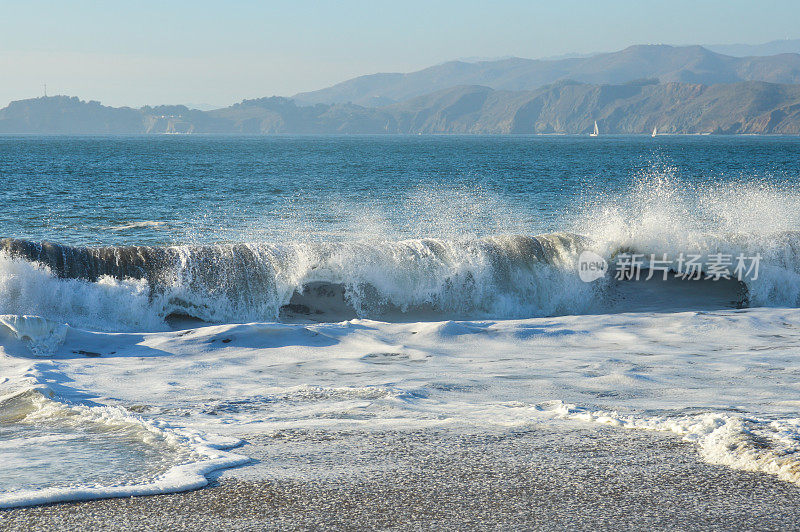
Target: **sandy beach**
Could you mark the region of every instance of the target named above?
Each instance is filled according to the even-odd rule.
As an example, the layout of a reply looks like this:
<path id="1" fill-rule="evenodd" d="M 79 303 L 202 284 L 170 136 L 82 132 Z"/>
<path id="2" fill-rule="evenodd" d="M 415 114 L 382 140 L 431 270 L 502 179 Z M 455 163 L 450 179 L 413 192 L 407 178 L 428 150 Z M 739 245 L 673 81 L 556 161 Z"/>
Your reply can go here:
<path id="1" fill-rule="evenodd" d="M 0 526 L 5 530 L 127 530 L 226 529 L 230 530 L 295 529 L 481 529 L 590 530 L 595 529 L 800 530 L 800 487 L 763 474 L 737 471 L 701 462 L 694 447 L 671 435 L 574 424 L 488 432 L 441 430 L 374 432 L 283 431 L 250 438 L 242 450 L 259 462 L 224 474 L 207 488 L 188 493 L 61 504 L 0 512 Z M 273 480 L 250 480 L 247 467 L 272 472 Z"/>

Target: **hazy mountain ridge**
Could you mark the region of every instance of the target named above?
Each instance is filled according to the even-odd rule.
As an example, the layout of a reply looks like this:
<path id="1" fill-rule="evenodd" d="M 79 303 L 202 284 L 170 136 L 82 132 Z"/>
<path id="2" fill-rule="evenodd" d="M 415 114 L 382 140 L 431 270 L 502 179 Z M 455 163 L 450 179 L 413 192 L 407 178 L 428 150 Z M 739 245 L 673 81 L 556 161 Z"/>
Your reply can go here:
<path id="1" fill-rule="evenodd" d="M 735 57 L 717 53 L 700 46 L 636 45 L 617 52 L 557 60 L 537 60 L 518 58 L 474 62 L 452 61 L 410 73 L 389 73 L 373 74 L 354 78 L 321 90 L 297 94 L 295 100 L 304 104 L 352 102 L 359 105 L 372 106 L 395 103 L 443 89 L 461 85 L 484 85 L 497 90 L 531 90 L 566 79 L 595 84 L 623 84 L 637 79 L 656 78 L 663 82 L 673 81 L 706 84 L 731 83 L 743 81 L 760 81 L 789 84 L 800 83 L 800 54 L 783 54 L 764 57 Z"/>
<path id="2" fill-rule="evenodd" d="M 595 119 L 603 133 L 649 133 L 654 127 L 663 133 L 800 133 L 800 86 L 750 82 L 707 86 L 698 84 L 676 83 L 656 84 L 650 80 L 620 85 L 591 85 L 572 82 L 562 82 L 534 91 L 517 92 L 495 91 L 487 87 L 461 87 L 443 91 L 390 107 L 397 117 L 400 131 L 404 133 L 439 133 L 570 134 L 591 132 Z"/>
<path id="3" fill-rule="evenodd" d="M 62 96 L 50 96 L 12 102 L 6 108 L 0 109 L 0 134 L 46 134 L 107 135 L 173 134 L 268 134 L 385 133 L 391 116 L 384 111 L 347 104 L 335 105 L 298 106 L 290 98 L 276 97 L 247 100 L 226 108 L 209 111 L 189 109 L 184 106 L 146 106 L 139 109 L 107 107 L 93 101 L 85 102 L 76 97 Z"/>
<path id="4" fill-rule="evenodd" d="M 800 39 L 783 39 L 761 44 L 730 44 L 704 45 L 708 49 L 718 53 L 737 57 L 766 56 L 781 54 L 792 53 L 796 54 L 800 53 Z"/>
<path id="5" fill-rule="evenodd" d="M 246 100 L 226 108 L 203 111 L 180 105 L 145 106 L 139 109 L 115 108 L 64 96 L 16 101 L 0 111 L 0 134 L 324 134 L 431 133 L 581 133 L 589 131 L 597 119 L 602 132 L 645 133 L 655 127 L 666 133 L 798 133 L 798 89 L 800 82 L 800 54 L 740 57 L 719 54 L 700 46 L 639 45 L 612 53 L 553 60 L 510 58 L 478 62 L 452 61 L 407 74 L 376 74 L 359 77 L 328 88 L 290 98 L 274 97 Z M 764 44 L 765 49 L 792 46 L 793 40 Z"/>
<path id="6" fill-rule="evenodd" d="M 298 106 L 292 99 L 276 97 L 247 100 L 229 107 L 212 111 L 191 110 L 183 106 L 144 107 L 140 109 L 105 107 L 96 102 L 84 102 L 74 97 L 59 96 L 14 102 L 0 111 L 0 134 L 118 134 L 123 135 L 185 133 L 216 134 L 565 134 L 589 133 L 596 119 L 602 133 L 642 134 L 657 128 L 661 133 L 800 134 L 800 86 L 755 82 L 708 85 L 675 82 L 659 83 L 655 80 L 641 80 L 621 85 L 596 85 L 564 81 L 531 91 L 504 91 L 478 85 L 454 87 L 384 107 L 370 108 L 349 104 Z"/>

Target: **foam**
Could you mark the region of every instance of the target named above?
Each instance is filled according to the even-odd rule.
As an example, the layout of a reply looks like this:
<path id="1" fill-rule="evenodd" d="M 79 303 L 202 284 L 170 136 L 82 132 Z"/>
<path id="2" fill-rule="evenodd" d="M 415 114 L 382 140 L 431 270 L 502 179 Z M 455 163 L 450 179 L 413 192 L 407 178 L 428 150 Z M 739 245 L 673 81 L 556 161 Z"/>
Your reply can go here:
<path id="1" fill-rule="evenodd" d="M 702 458 L 713 463 L 772 474 L 797 483 L 795 455 L 800 436 L 800 423 L 797 419 L 798 368 L 792 347 L 800 344 L 800 310 L 762 308 L 743 311 L 648 312 L 506 320 L 390 323 L 367 320 L 312 324 L 230 324 L 152 333 L 102 333 L 72 328 L 49 362 L 5 355 L 6 388 L 57 390 L 56 398 L 29 412 L 30 400 L 19 402 L 16 413 L 6 402 L 1 410 L 12 420 L 26 419 L 49 427 L 57 419 L 76 419 L 78 426 L 125 426 L 147 431 L 158 441 L 175 438 L 177 450 L 203 455 L 196 446 L 219 446 L 207 434 L 236 438 L 285 430 L 410 428 L 467 425 L 518 427 L 558 418 L 677 433 L 697 444 Z M 126 487 L 104 485 L 96 491 L 58 487 L 62 491 L 27 493 L 15 503 L 140 493 L 202 485 L 203 479 L 176 468 L 179 481 L 161 480 L 163 472 Z M 88 405 L 80 390 L 91 390 L 93 398 L 109 406 Z M 192 459 L 190 470 L 201 476 L 207 461 Z M 140 429 L 142 420 L 156 431 Z M 255 469 L 268 475 L 267 464 Z M 97 354 L 89 359 L 80 352 Z"/>
<path id="2" fill-rule="evenodd" d="M 205 440 L 200 434 L 174 429 L 164 424 L 138 418 L 120 408 L 101 406 L 69 405 L 55 400 L 55 394 L 40 388 L 21 391 L 0 398 L 0 422 L 48 427 L 56 424 L 61 427 L 68 426 L 75 430 L 105 433 L 116 436 L 123 434 L 125 438 L 138 441 L 140 445 L 155 449 L 161 454 L 174 454 L 173 461 L 179 461 L 157 476 L 137 481 L 129 480 L 124 484 L 63 486 L 26 489 L 0 490 L 0 509 L 57 502 L 156 494 L 190 490 L 207 485 L 208 481 L 205 475 L 215 470 L 245 464 L 249 459 L 221 449 L 225 446 Z M 51 443 L 45 440 L 36 443 L 45 447 Z M 103 456 L 97 456 L 95 460 L 103 460 Z"/>
<path id="3" fill-rule="evenodd" d="M 572 234 L 531 237 L 512 235 L 463 240 L 427 239 L 376 242 L 256 244 L 166 247 L 81 248 L 7 240 L 2 243 L 8 253 L 0 254 L 0 289 L 5 295 L 0 311 L 10 314 L 35 314 L 74 325 L 104 330 L 165 330 L 169 316 L 186 316 L 213 323 L 278 320 L 284 312 L 299 309 L 310 319 L 337 321 L 349 317 L 396 319 L 401 316 L 419 319 L 442 317 L 519 317 L 580 312 L 593 304 L 596 287 L 581 283 L 574 272 L 580 239 Z M 339 308 L 336 314 L 326 317 L 323 309 Z"/>
<path id="4" fill-rule="evenodd" d="M 104 229 L 108 229 L 114 231 L 124 231 L 132 229 L 146 228 L 159 229 L 164 229 L 168 222 L 150 220 L 141 221 L 133 222 L 111 226 L 104 227 Z"/>
<path id="5" fill-rule="evenodd" d="M 78 279 L 67 279 L 56 277 L 50 268 L 42 264 L 11 257 L 5 253 L 0 253 L 0 292 L 3 296 L 0 300 L 0 314 L 13 315 L 36 315 L 55 322 L 67 323 L 72 326 L 113 330 L 155 330 L 167 328 L 162 320 L 154 311 L 149 296 L 149 288 L 146 281 L 139 279 L 118 280 L 108 276 L 103 276 L 95 282 L 88 282 Z"/>
<path id="6" fill-rule="evenodd" d="M 704 461 L 741 470 L 772 474 L 785 481 L 800 484 L 800 418 L 777 420 L 771 420 L 717 413 L 709 413 L 687 416 L 672 416 L 646 417 L 639 415 L 623 415 L 616 411 L 593 410 L 558 401 L 537 405 L 538 410 L 549 413 L 559 418 L 616 426 L 627 429 L 669 432 L 681 435 L 684 440 L 696 443 Z"/>
<path id="7" fill-rule="evenodd" d="M 54 322 L 38 316 L 0 315 L 0 325 L 4 326 L 7 332 L 17 339 L 26 342 L 31 351 L 36 355 L 45 356 L 51 354 L 65 339 L 68 327 L 66 324 Z"/>

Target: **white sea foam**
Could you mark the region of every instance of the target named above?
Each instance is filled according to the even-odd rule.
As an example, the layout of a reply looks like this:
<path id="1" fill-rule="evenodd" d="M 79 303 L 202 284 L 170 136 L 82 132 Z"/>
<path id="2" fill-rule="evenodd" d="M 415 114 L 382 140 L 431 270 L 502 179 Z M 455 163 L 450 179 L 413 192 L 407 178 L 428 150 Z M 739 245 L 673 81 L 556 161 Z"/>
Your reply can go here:
<path id="1" fill-rule="evenodd" d="M 323 428 L 385 428 L 439 426 L 443 424 L 520 426 L 558 417 L 676 433 L 696 443 L 703 459 L 732 467 L 773 474 L 795 483 L 800 439 L 797 404 L 800 393 L 800 366 L 793 351 L 800 342 L 800 310 L 783 308 L 738 311 L 646 312 L 508 320 L 389 323 L 357 319 L 340 323 L 219 325 L 172 332 L 110 334 L 72 329 L 51 362 L 39 361 L 31 368 L 20 355 L 4 359 L 17 365 L 8 375 L 29 387 L 33 382 L 58 383 L 68 378 L 75 390 L 90 390 L 107 405 L 133 408 L 152 421 L 161 420 L 184 429 L 241 438 L 253 433 Z M 253 470 L 268 476 L 268 464 Z"/>
<path id="2" fill-rule="evenodd" d="M 66 324 L 51 321 L 38 316 L 0 315 L 0 329 L 4 327 L 7 332 L 17 339 L 26 342 L 33 353 L 38 355 L 45 356 L 50 354 L 64 341 L 68 328 Z"/>
<path id="3" fill-rule="evenodd" d="M 213 444 L 198 434 L 171 428 L 162 423 L 143 420 L 117 407 L 70 405 L 60 402 L 53 393 L 41 387 L 11 394 L 0 398 L 0 426 L 3 430 L 4 445 L 0 452 L 7 470 L 0 488 L 0 508 L 6 508 L 56 502 L 165 493 L 195 489 L 209 483 L 205 475 L 212 471 L 246 463 L 247 458 L 222 450 L 227 445 Z M 142 453 L 141 470 L 128 474 L 113 470 L 97 480 L 98 470 L 112 459 L 114 454 L 120 454 L 123 461 L 136 463 L 137 455 Z M 33 445 L 40 447 L 38 454 L 14 452 L 14 438 L 23 438 L 26 450 Z M 63 476 L 53 478 L 55 471 L 47 469 L 48 461 L 65 457 L 74 465 L 54 467 Z M 75 435 L 95 433 L 94 444 L 83 448 L 75 442 Z M 54 432 L 73 436 L 65 442 L 52 441 Z M 73 457 L 63 448 L 47 449 L 52 445 L 65 445 L 75 446 Z M 14 458 L 24 461 L 16 466 L 21 472 L 15 484 Z M 40 471 L 30 471 L 31 464 L 25 460 L 34 460 Z M 42 485 L 32 489 L 28 487 L 35 479 Z M 86 483 L 87 475 L 94 481 Z M 103 439 L 111 441 L 103 445 Z"/>
<path id="4" fill-rule="evenodd" d="M 162 221 L 147 220 L 141 221 L 132 222 L 111 226 L 104 227 L 104 229 L 108 229 L 114 231 L 122 231 L 141 228 L 162 229 L 166 229 L 167 222 Z"/>
<path id="5" fill-rule="evenodd" d="M 0 300 L 0 314 L 17 315 L 37 315 L 49 320 L 69 324 L 74 326 L 112 330 L 148 330 L 164 328 L 163 320 L 152 310 L 147 281 L 130 279 L 119 281 L 106 276 L 93 283 L 77 279 L 58 279 L 47 266 L 10 257 L 0 252 L 0 292 L 4 295 Z"/>
<path id="6" fill-rule="evenodd" d="M 669 416 L 647 417 L 621 414 L 616 411 L 593 410 L 557 401 L 536 406 L 540 410 L 561 418 L 616 426 L 628 429 L 659 431 L 679 434 L 687 441 L 697 444 L 702 457 L 709 463 L 723 465 L 736 469 L 772 474 L 785 481 L 800 484 L 800 418 L 777 420 L 761 419 L 753 417 L 720 413 L 709 413 L 686 416 Z"/>

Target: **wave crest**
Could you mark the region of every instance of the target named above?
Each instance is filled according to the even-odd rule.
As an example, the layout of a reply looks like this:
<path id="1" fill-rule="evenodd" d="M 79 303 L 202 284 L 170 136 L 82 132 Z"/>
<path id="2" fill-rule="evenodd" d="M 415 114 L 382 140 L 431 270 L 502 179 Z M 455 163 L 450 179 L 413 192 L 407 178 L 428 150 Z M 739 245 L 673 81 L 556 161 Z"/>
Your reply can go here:
<path id="1" fill-rule="evenodd" d="M 159 330 L 194 319 L 213 323 L 264 321 L 340 321 L 357 317 L 392 321 L 458 319 L 510 319 L 593 312 L 631 311 L 669 301 L 681 293 L 691 295 L 695 302 L 713 298 L 723 306 L 796 306 L 800 301 L 800 233 L 786 231 L 773 235 L 694 236 L 692 240 L 644 238 L 604 240 L 567 233 L 554 233 L 534 236 L 506 235 L 467 239 L 416 239 L 377 242 L 261 243 L 158 247 L 154 246 L 80 247 L 8 239 L 0 241 L 0 314 L 33 314 L 73 326 L 105 330 Z M 672 258 L 685 251 L 696 253 L 761 254 L 759 278 L 745 280 L 745 285 L 704 282 L 682 287 L 677 282 L 636 286 L 615 281 L 611 275 L 592 283 L 583 283 L 578 276 L 578 256 L 588 248 L 611 261 L 620 252 L 667 254 Z"/>
<path id="2" fill-rule="evenodd" d="M 6 239 L 1 242 L 0 291 L 5 294 L 0 311 L 9 314 L 35 314 L 66 321 L 72 325 L 114 329 L 163 328 L 167 320 L 188 317 L 210 322 L 257 321 L 298 318 L 336 321 L 354 317 L 397 319 L 410 315 L 418 317 L 528 317 L 580 311 L 590 303 L 593 287 L 581 283 L 574 273 L 577 253 L 586 243 L 582 237 L 566 233 L 535 236 L 507 235 L 468 240 L 426 239 L 379 242 L 248 244 L 158 247 L 143 246 L 79 247 Z"/>

